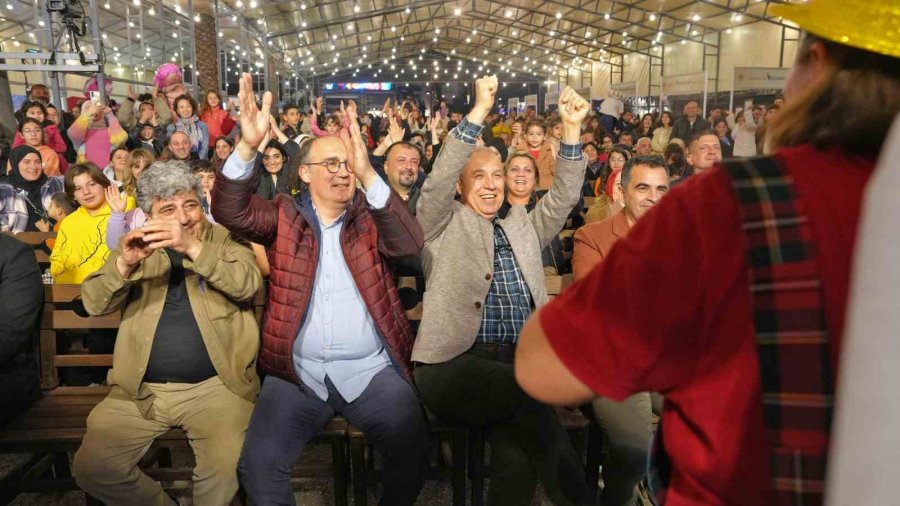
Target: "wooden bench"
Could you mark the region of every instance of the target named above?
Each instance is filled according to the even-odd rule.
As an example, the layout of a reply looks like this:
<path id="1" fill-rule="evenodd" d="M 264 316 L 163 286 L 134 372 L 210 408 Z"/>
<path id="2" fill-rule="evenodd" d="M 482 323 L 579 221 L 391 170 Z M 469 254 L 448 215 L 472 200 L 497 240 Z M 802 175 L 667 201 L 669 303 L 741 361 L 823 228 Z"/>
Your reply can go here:
<path id="1" fill-rule="evenodd" d="M 81 367 L 111 367 L 112 354 L 91 355 L 85 352 L 84 347 L 74 346 L 75 353 L 63 354 L 58 352 L 57 341 L 61 333 L 68 331 L 88 331 L 117 329 L 120 323 L 120 313 L 101 316 L 89 316 L 79 310 L 81 290 L 79 285 L 45 285 L 45 306 L 36 348 L 44 397 L 23 414 L 0 431 L 0 453 L 26 453 L 35 455 L 8 474 L 0 483 L 0 504 L 24 492 L 77 490 L 69 465 L 69 454 L 77 450 L 85 433 L 88 413 L 108 394 L 108 387 L 73 387 L 59 386 L 60 368 Z M 329 464 L 296 466 L 293 475 L 297 477 L 331 477 L 334 481 L 335 502 L 339 505 L 347 504 L 347 483 L 353 469 L 354 495 L 360 505 L 365 503 L 365 488 L 380 477 L 374 469 L 370 472 L 366 461 L 364 435 L 350 426 L 344 418 L 336 417 L 329 422 L 316 439 L 331 445 L 333 461 Z M 451 452 L 450 465 L 434 467 L 429 475 L 439 478 L 450 477 L 454 492 L 454 505 L 465 503 L 466 435 L 463 429 L 442 426 L 437 420 L 431 420 L 432 434 L 439 440 L 449 440 Z M 141 465 L 147 475 L 164 483 L 191 480 L 191 468 L 173 468 L 168 448 L 189 446 L 184 431 L 175 428 L 156 440 Z M 571 276 L 547 276 L 546 281 L 549 296 L 553 297 L 571 282 Z M 405 308 L 410 322 L 417 323 L 422 317 L 422 302 L 412 297 L 410 307 Z M 265 294 L 262 290 L 254 300 L 254 312 L 260 321 L 265 303 Z M 398 286 L 415 289 L 424 289 L 424 283 L 414 279 L 399 280 Z M 33 241 L 40 239 L 36 236 L 26 236 Z M 346 465 L 349 456 L 351 466 Z"/>
<path id="2" fill-rule="evenodd" d="M 61 333 L 68 331 L 94 331 L 98 329 L 118 329 L 121 313 L 98 316 L 86 316 L 77 309 L 81 294 L 80 285 L 45 285 L 45 304 L 37 350 L 44 396 L 19 417 L 0 430 L 0 453 L 27 453 L 35 455 L 0 481 L 0 504 L 24 492 L 77 490 L 69 465 L 69 455 L 77 450 L 85 433 L 88 413 L 109 393 L 109 388 L 101 386 L 85 387 L 58 386 L 60 368 L 79 367 L 111 367 L 112 354 L 89 355 L 83 347 L 73 346 L 76 353 L 60 354 L 57 349 L 57 340 Z M 335 503 L 342 506 L 348 503 L 347 487 L 349 480 L 347 433 L 349 425 L 343 417 L 334 417 L 320 432 L 313 442 L 330 444 L 332 452 L 332 462 L 296 465 L 292 474 L 296 478 L 333 478 Z M 179 429 L 173 429 L 156 440 L 140 465 L 147 475 L 169 485 L 174 481 L 191 481 L 193 469 L 185 467 L 173 468 L 169 449 L 189 446 L 185 433 Z M 261 291 L 254 299 L 255 314 L 260 318 L 265 302 L 265 292 Z"/>
<path id="3" fill-rule="evenodd" d="M 21 232 L 17 234 L 6 233 L 29 245 L 34 249 L 37 261 L 42 268 L 46 268 L 49 264 L 50 248 L 46 247 L 45 240 L 57 237 L 55 232 Z"/>

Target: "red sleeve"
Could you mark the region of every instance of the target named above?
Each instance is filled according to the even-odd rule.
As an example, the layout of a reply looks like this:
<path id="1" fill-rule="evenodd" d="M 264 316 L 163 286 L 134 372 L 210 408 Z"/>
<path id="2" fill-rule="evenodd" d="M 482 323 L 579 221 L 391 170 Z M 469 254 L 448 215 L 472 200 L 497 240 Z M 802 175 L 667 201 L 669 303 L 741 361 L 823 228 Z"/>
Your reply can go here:
<path id="1" fill-rule="evenodd" d="M 52 148 L 57 153 L 61 156 L 64 155 L 67 150 L 67 146 L 62 138 L 57 126 L 54 124 L 44 126 L 45 138 L 45 144 Z"/>
<path id="2" fill-rule="evenodd" d="M 628 236 L 617 242 L 601 265 L 542 309 L 540 318 L 543 330 L 558 356 L 570 371 L 597 394 L 618 400 L 641 391 L 668 392 L 690 377 L 703 347 L 703 337 L 707 254 L 702 240 L 711 232 L 702 230 L 699 222 L 710 204 L 709 178 L 677 187 L 633 227 Z"/>
<path id="3" fill-rule="evenodd" d="M 227 113 L 222 121 L 221 128 L 222 135 L 226 136 L 230 134 L 236 123 L 234 119 L 231 118 L 230 114 Z"/>

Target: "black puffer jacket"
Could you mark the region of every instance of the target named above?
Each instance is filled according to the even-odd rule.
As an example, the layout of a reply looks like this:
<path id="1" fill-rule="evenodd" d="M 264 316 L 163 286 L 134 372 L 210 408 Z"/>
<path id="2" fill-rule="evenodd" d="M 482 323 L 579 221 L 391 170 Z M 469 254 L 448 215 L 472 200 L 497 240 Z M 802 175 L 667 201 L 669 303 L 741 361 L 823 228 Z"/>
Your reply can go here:
<path id="1" fill-rule="evenodd" d="M 30 247 L 8 235 L 0 234 L 0 313 L 0 394 L 0 425 L 4 425 L 23 411 L 40 397 L 39 374 L 32 346 L 41 316 L 43 303 L 43 288 L 40 271 L 33 252 Z"/>

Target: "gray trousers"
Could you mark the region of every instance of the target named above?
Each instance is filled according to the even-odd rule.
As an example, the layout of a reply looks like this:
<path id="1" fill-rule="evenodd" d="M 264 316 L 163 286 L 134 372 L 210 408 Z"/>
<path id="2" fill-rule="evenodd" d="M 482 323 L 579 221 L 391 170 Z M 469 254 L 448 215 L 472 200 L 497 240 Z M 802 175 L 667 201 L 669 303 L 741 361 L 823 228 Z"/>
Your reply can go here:
<path id="1" fill-rule="evenodd" d="M 604 485 L 602 499 L 603 506 L 634 506 L 636 499 L 636 486 L 647 474 L 650 447 L 652 439 L 651 424 L 651 413 L 660 413 L 662 401 L 662 395 L 643 392 L 634 395 L 620 402 L 600 397 L 592 402 L 592 408 L 596 419 L 603 431 L 603 452 L 602 473 Z"/>

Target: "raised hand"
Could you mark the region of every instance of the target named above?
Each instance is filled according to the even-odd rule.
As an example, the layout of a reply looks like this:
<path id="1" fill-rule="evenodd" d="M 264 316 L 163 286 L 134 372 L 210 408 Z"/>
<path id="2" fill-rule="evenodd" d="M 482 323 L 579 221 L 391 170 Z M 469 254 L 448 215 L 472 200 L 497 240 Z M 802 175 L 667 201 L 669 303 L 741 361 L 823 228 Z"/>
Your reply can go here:
<path id="1" fill-rule="evenodd" d="M 406 130 L 400 126 L 393 115 L 389 117 L 389 121 L 388 136 L 391 143 L 402 141 L 405 137 Z"/>
<path id="2" fill-rule="evenodd" d="M 144 235 L 142 239 L 150 250 L 169 248 L 188 257 L 193 261 L 198 256 L 202 245 L 201 241 L 183 228 L 177 219 L 171 218 L 150 218 L 141 229 Z"/>
<path id="3" fill-rule="evenodd" d="M 475 105 L 468 116 L 469 121 L 480 125 L 483 124 L 494 104 L 495 96 L 498 89 L 498 80 L 496 76 L 485 76 L 475 81 Z"/>
<path id="4" fill-rule="evenodd" d="M 578 144 L 580 140 L 581 125 L 583 121 L 590 109 L 589 103 L 575 92 L 572 88 L 567 86 L 560 95 L 558 105 L 560 118 L 562 122 L 563 129 L 561 141 L 567 144 Z"/>
<path id="5" fill-rule="evenodd" d="M 151 255 L 153 251 L 148 244 L 144 240 L 145 232 L 141 229 L 137 229 L 128 233 L 120 240 L 119 249 L 119 256 L 116 261 L 116 265 L 120 273 L 123 277 L 127 277 L 142 261 Z"/>
<path id="6" fill-rule="evenodd" d="M 257 107 L 256 99 L 253 89 L 253 84 L 251 74 L 243 73 L 239 83 L 239 92 L 240 112 L 239 117 L 241 129 L 241 138 L 236 149 L 242 161 L 249 162 L 253 159 L 258 148 L 270 127 L 270 113 L 273 99 L 271 92 L 266 92 L 263 96 L 261 109 Z"/>
<path id="7" fill-rule="evenodd" d="M 105 189 L 107 203 L 109 204 L 111 211 L 120 213 L 124 212 L 127 204 L 127 194 L 119 190 L 118 186 L 114 182 Z"/>
<path id="8" fill-rule="evenodd" d="M 137 95 L 134 90 L 132 85 L 130 83 L 127 87 L 127 96 L 133 101 L 137 101 Z"/>
<path id="9" fill-rule="evenodd" d="M 370 164 L 365 141 L 362 136 L 361 130 L 359 126 L 358 118 L 357 107 L 354 101 L 350 100 L 346 106 L 341 101 L 340 108 L 341 112 L 347 119 L 349 123 L 349 135 L 346 130 L 342 129 L 339 135 L 347 150 L 350 167 L 353 172 L 363 185 L 364 188 L 369 188 L 375 178 L 379 177 Z"/>
<path id="10" fill-rule="evenodd" d="M 387 98 L 384 104 L 382 111 L 386 114 L 390 111 L 390 105 L 391 99 L 389 98 Z"/>
<path id="11" fill-rule="evenodd" d="M 102 107 L 99 102 L 93 101 L 89 101 L 86 109 L 84 109 L 82 114 L 92 117 L 102 110 Z"/>
<path id="12" fill-rule="evenodd" d="M 434 115 L 429 124 L 429 130 L 432 132 L 436 132 L 441 123 L 441 116 L 439 112 L 435 114 Z"/>

